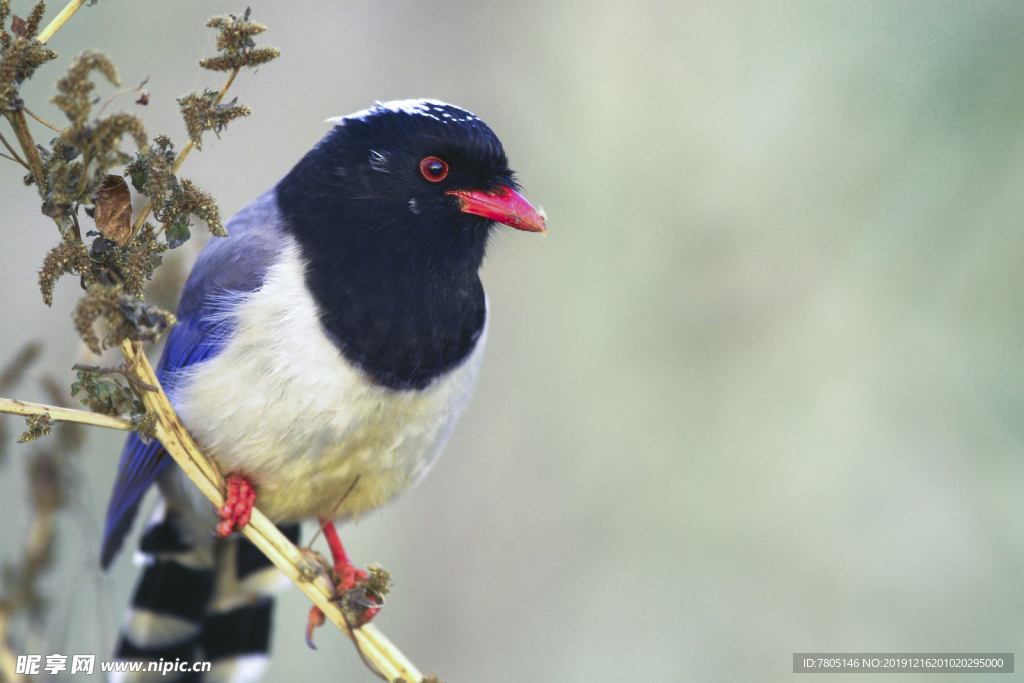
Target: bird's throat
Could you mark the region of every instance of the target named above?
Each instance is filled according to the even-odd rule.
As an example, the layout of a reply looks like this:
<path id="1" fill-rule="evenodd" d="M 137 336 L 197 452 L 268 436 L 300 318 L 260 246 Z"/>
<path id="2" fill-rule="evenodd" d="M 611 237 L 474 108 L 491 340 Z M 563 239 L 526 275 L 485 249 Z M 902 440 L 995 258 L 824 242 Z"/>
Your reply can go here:
<path id="1" fill-rule="evenodd" d="M 422 389 L 457 366 L 473 351 L 485 323 L 486 305 L 483 288 L 475 272 L 459 277 L 449 272 L 415 276 L 390 269 L 381 270 L 370 264 L 359 266 L 351 261 L 345 269 L 310 268 L 306 273 L 307 284 L 317 303 L 320 320 L 328 336 L 347 359 L 369 375 L 376 384 L 395 389 Z"/>

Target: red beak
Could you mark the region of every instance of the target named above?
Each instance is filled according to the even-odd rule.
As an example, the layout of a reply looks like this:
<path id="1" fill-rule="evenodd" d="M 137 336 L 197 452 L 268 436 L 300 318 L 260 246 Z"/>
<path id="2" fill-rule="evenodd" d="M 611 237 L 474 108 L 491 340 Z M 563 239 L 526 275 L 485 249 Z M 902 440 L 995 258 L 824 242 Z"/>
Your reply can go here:
<path id="1" fill-rule="evenodd" d="M 460 210 L 464 212 L 482 216 L 520 230 L 535 232 L 546 233 L 545 217 L 518 193 L 507 186 L 499 186 L 496 190 L 486 193 L 478 190 L 470 191 L 454 190 L 447 192 L 458 199 Z"/>

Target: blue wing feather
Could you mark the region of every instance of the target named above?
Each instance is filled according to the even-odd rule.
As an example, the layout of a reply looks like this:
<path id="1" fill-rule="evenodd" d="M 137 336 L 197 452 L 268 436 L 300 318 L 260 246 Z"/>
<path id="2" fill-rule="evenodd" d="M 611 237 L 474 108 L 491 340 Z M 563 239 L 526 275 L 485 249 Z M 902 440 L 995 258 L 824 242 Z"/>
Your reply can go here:
<path id="1" fill-rule="evenodd" d="M 123 449 L 113 492 L 108 506 L 101 560 L 103 568 L 108 567 L 120 548 L 126 535 L 130 529 L 143 495 L 159 474 L 173 462 L 159 442 L 153 438 L 147 443 L 136 433 L 132 433 Z M 157 369 L 157 375 L 163 383 L 173 372 L 214 357 L 221 345 L 216 341 L 222 336 L 204 333 L 203 317 L 181 321 L 170 334 L 162 357 Z"/>
<path id="2" fill-rule="evenodd" d="M 274 192 L 264 194 L 226 224 L 231 238 L 212 240 L 200 255 L 187 282 L 178 311 L 179 324 L 171 331 L 156 372 L 165 387 L 180 370 L 215 357 L 231 334 L 225 308 L 235 299 L 232 295 L 256 290 L 261 286 L 267 270 L 281 247 L 279 220 Z M 158 441 L 143 442 L 138 434 L 132 434 L 124 447 L 107 513 L 101 559 L 102 568 L 108 567 L 122 545 L 135 517 L 144 494 L 160 473 L 173 462 Z"/>

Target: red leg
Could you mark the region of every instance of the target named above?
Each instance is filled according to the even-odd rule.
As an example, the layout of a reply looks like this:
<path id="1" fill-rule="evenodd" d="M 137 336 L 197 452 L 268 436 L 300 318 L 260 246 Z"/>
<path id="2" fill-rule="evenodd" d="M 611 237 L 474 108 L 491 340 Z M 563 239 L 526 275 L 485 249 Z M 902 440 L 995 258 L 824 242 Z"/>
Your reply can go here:
<path id="1" fill-rule="evenodd" d="M 338 580 L 336 590 L 338 598 L 345 599 L 347 593 L 366 583 L 368 575 L 365 570 L 354 567 L 343 546 L 332 521 L 321 518 L 320 523 L 334 560 L 334 567 Z M 351 625 L 358 628 L 370 622 L 379 611 L 379 606 L 366 606 L 366 600 L 372 605 L 380 604 L 373 596 L 364 594 L 361 599 L 360 614 Z M 312 639 L 313 630 L 324 623 L 325 616 L 318 606 L 314 606 L 310 609 L 306 634 L 307 643 L 312 649 L 316 649 Z"/>
<path id="2" fill-rule="evenodd" d="M 337 588 L 339 592 L 345 592 L 355 587 L 357 583 L 361 583 L 366 580 L 367 574 L 365 570 L 355 568 L 346 553 L 332 521 L 320 518 L 320 523 L 332 554 L 335 564 L 334 569 L 340 580 Z"/>
<path id="3" fill-rule="evenodd" d="M 251 514 L 256 498 L 256 492 L 244 477 L 236 475 L 229 475 L 226 482 L 227 493 L 224 506 L 218 510 L 218 514 L 222 521 L 217 525 L 216 534 L 218 538 L 226 538 L 234 531 L 240 529 L 249 523 Z"/>

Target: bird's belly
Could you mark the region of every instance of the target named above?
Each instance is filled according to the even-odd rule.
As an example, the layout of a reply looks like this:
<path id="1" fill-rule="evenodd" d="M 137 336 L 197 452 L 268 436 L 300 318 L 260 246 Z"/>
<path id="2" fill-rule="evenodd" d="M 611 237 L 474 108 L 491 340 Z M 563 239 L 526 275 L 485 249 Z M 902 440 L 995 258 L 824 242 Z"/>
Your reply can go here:
<path id="1" fill-rule="evenodd" d="M 251 362 L 233 361 L 227 351 L 194 376 L 179 402 L 183 421 L 223 473 L 244 475 L 258 490 L 257 506 L 272 519 L 279 522 L 317 516 L 344 518 L 379 506 L 419 479 L 431 465 L 446 440 L 470 392 L 476 373 L 475 363 L 465 365 L 420 391 L 396 391 L 371 385 L 364 379 L 311 387 L 306 378 L 262 376 L 250 372 Z"/>
<path id="2" fill-rule="evenodd" d="M 201 444 L 217 440 L 208 450 L 223 472 L 241 474 L 256 485 L 260 509 L 277 522 L 316 516 L 339 518 L 355 515 L 383 504 L 420 478 L 434 461 L 453 424 L 443 400 L 433 401 L 426 397 L 399 395 L 352 400 L 340 395 L 330 408 L 297 411 L 259 408 L 238 411 L 231 420 L 196 434 Z"/>
<path id="3" fill-rule="evenodd" d="M 223 473 L 246 476 L 257 488 L 257 507 L 277 523 L 318 516 L 338 519 L 358 514 L 384 503 L 420 478 L 435 460 L 472 390 L 482 358 L 487 326 L 467 360 L 421 390 L 395 390 L 373 384 L 364 373 L 351 365 L 322 331 L 312 301 L 301 285 L 301 269 L 288 267 L 286 258 L 273 269 L 261 291 L 248 295 L 233 319 L 233 332 L 218 356 L 185 370 L 172 384 L 171 399 L 188 429 Z"/>

